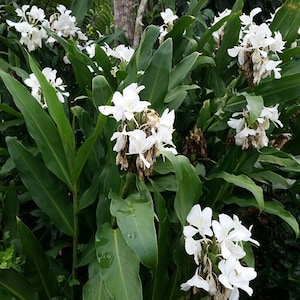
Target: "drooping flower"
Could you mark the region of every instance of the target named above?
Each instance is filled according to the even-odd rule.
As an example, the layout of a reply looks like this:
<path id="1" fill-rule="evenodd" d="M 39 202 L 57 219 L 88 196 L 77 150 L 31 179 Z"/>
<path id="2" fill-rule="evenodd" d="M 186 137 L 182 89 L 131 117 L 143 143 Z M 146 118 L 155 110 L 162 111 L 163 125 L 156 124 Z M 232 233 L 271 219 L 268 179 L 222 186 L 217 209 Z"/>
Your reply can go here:
<path id="1" fill-rule="evenodd" d="M 193 277 L 186 282 L 182 284 L 181 285 L 181 290 L 186 291 L 193 287 L 198 287 L 196 288 L 202 289 L 206 291 L 209 291 L 209 283 L 200 276 L 198 274 L 198 268 L 197 268 L 195 273 Z"/>

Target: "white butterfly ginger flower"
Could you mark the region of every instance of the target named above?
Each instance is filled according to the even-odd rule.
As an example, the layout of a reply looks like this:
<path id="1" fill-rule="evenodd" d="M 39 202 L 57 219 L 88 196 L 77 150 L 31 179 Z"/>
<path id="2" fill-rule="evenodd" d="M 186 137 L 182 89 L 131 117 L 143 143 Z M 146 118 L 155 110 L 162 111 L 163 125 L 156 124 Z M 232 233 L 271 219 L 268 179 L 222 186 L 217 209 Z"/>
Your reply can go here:
<path id="1" fill-rule="evenodd" d="M 134 119 L 134 114 L 137 112 L 141 112 L 151 103 L 147 101 L 141 101 L 138 93 L 146 87 L 142 86 L 138 86 L 137 83 L 132 83 L 123 90 L 122 94 L 119 92 L 115 92 L 112 99 L 113 106 L 99 106 L 98 108 L 102 114 L 107 116 L 112 114 L 116 121 L 124 120 L 130 120 Z"/>
<path id="2" fill-rule="evenodd" d="M 43 74 L 47 80 L 55 90 L 59 101 L 63 104 L 65 100 L 64 97 L 68 97 L 69 93 L 65 91 L 66 85 L 64 85 L 62 80 L 60 77 L 56 77 L 57 71 L 52 69 L 48 67 L 47 67 L 42 70 Z M 47 104 L 44 101 L 44 97 L 43 97 L 40 84 L 35 75 L 33 73 L 29 75 L 29 78 L 25 79 L 24 82 L 27 86 L 31 88 L 31 92 L 32 96 L 36 98 L 36 100 L 40 103 L 43 108 L 47 108 Z"/>

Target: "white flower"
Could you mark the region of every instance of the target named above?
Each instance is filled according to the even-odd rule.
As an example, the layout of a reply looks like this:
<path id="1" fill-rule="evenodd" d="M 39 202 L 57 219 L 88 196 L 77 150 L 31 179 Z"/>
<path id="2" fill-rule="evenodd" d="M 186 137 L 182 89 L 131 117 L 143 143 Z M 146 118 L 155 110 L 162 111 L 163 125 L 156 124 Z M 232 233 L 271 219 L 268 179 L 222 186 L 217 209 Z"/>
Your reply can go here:
<path id="1" fill-rule="evenodd" d="M 258 7 L 253 9 L 252 9 L 249 15 L 249 16 L 244 14 L 243 13 L 241 17 L 240 15 L 240 18 L 242 25 L 247 26 L 253 23 L 253 20 L 254 16 L 255 16 L 262 11 L 262 9 Z"/>
<path id="2" fill-rule="evenodd" d="M 199 265 L 199 257 L 201 253 L 202 249 L 202 241 L 200 240 L 195 240 L 194 238 L 187 236 L 185 238 L 185 249 L 187 253 L 187 254 L 192 255 L 194 256 L 194 260 L 197 265 Z"/>
<path id="3" fill-rule="evenodd" d="M 162 151 L 165 150 L 173 152 L 175 154 L 177 154 L 176 148 L 172 140 L 172 135 L 174 131 L 173 124 L 175 119 L 175 115 L 174 110 L 170 111 L 167 107 L 160 118 L 154 119 L 158 121 L 156 121 L 151 131 L 154 136 L 156 137 L 157 141 L 156 146 L 158 151 Z M 167 145 L 172 146 L 171 148 L 169 147 L 164 147 Z"/>
<path id="4" fill-rule="evenodd" d="M 279 52 L 281 53 L 284 48 L 284 46 L 286 42 L 282 40 L 282 36 L 280 32 L 278 31 L 277 30 L 274 34 L 273 42 L 269 45 L 270 50 L 274 52 Z"/>
<path id="5" fill-rule="evenodd" d="M 184 226 L 184 235 L 192 237 L 193 236 L 197 233 L 199 233 L 204 239 L 206 235 L 212 237 L 213 233 L 210 227 L 211 227 L 212 212 L 211 208 L 207 207 L 202 210 L 201 209 L 201 205 L 197 204 L 192 207 L 186 219 L 190 225 L 186 226 Z"/>
<path id="6" fill-rule="evenodd" d="M 115 49 L 115 51 L 119 57 L 118 58 L 122 61 L 126 61 L 124 62 L 128 63 L 132 57 L 134 53 L 134 49 L 128 46 L 127 48 L 126 46 L 121 44 L 122 45 L 118 45 Z"/>
<path id="7" fill-rule="evenodd" d="M 169 8 L 168 7 L 165 11 L 160 13 L 161 16 L 165 24 L 170 25 L 172 25 L 175 20 L 179 18 L 178 17 L 175 13 L 174 15 L 173 11 Z"/>
<path id="8" fill-rule="evenodd" d="M 279 127 L 283 127 L 283 125 L 281 121 L 279 119 L 279 115 L 278 108 L 279 104 L 277 104 L 273 107 L 264 107 L 260 115 L 260 118 L 266 118 L 273 122 L 277 128 L 277 124 Z"/>
<path id="9" fill-rule="evenodd" d="M 198 274 L 198 268 L 197 268 L 194 276 L 186 282 L 182 284 L 181 285 L 181 290 L 186 291 L 187 291 L 192 287 L 196 287 L 200 289 L 204 289 L 205 291 L 209 291 L 209 283 L 201 277 Z"/>
<path id="10" fill-rule="evenodd" d="M 34 5 L 33 7 L 32 5 L 30 12 L 28 12 L 26 13 L 33 22 L 38 22 L 36 21 L 42 22 L 45 18 L 45 14 L 43 9 L 39 8 L 38 7 Z"/>
<path id="11" fill-rule="evenodd" d="M 129 150 L 127 154 L 129 155 L 134 154 L 138 154 L 143 163 L 146 168 L 150 168 L 152 162 L 147 161 L 144 155 L 145 152 L 153 147 L 156 141 L 155 137 L 151 135 L 147 137 L 145 132 L 141 130 L 137 129 L 134 130 L 129 132 L 128 131 L 129 141 Z"/>
<path id="12" fill-rule="evenodd" d="M 124 126 L 122 132 L 114 132 L 110 140 L 112 141 L 116 139 L 117 139 L 115 146 L 114 145 L 113 150 L 117 152 L 121 151 L 124 147 L 126 143 L 127 139 L 128 133 L 126 130 L 126 126 Z"/>
<path id="13" fill-rule="evenodd" d="M 59 5 L 58 4 L 57 9 L 59 12 L 59 14 L 53 14 L 50 18 L 50 23 L 51 28 L 56 34 L 65 38 L 68 38 L 77 36 L 78 39 L 83 40 L 87 40 L 87 37 L 81 32 L 80 28 L 76 26 L 76 17 L 70 15 L 72 14 L 71 10 L 67 10 L 65 6 L 63 5 Z M 47 41 L 50 42 L 52 41 Z"/>
<path id="14" fill-rule="evenodd" d="M 107 43 L 104 43 L 104 46 L 101 47 L 105 52 L 107 55 L 121 60 L 121 61 L 125 61 L 123 62 L 128 63 L 132 57 L 134 53 L 134 49 L 128 46 L 128 47 L 122 44 L 117 46 L 116 48 L 112 49 L 110 47 Z"/>
<path id="15" fill-rule="evenodd" d="M 254 136 L 256 135 L 256 131 L 253 129 L 248 128 L 246 124 L 245 123 L 245 127 L 240 131 L 236 133 L 235 137 L 235 141 L 236 145 L 241 146 L 245 146 L 242 148 L 247 148 L 247 141 L 249 136 Z"/>
<path id="16" fill-rule="evenodd" d="M 66 85 L 64 85 L 62 80 L 60 77 L 56 77 L 57 71 L 52 69 L 48 67 L 47 67 L 42 70 L 43 74 L 47 80 L 55 90 L 59 101 L 64 104 L 64 97 L 68 97 L 69 93 L 64 91 L 66 90 L 65 89 Z M 28 78 L 24 80 L 24 83 L 32 89 L 31 93 L 43 107 L 47 107 L 46 103 L 43 102 L 42 95 L 40 84 L 34 74 L 30 74 Z"/>
<path id="17" fill-rule="evenodd" d="M 138 86 L 137 83 L 132 83 L 124 89 L 122 94 L 119 92 L 115 92 L 112 99 L 114 106 L 100 106 L 98 107 L 101 113 L 105 115 L 113 115 L 116 121 L 125 120 L 130 120 L 134 119 L 134 113 L 141 112 L 151 103 L 147 101 L 140 101 L 139 92 L 144 89 L 144 86 Z"/>
<path id="18" fill-rule="evenodd" d="M 250 297 L 254 291 L 249 286 L 249 281 L 255 278 L 257 274 L 254 268 L 248 267 L 243 267 L 237 259 L 232 256 L 225 260 L 221 260 L 218 265 L 219 269 L 221 273 L 219 276 L 219 280 L 225 287 L 229 289 L 233 289 L 234 287 L 242 289 L 247 292 Z"/>

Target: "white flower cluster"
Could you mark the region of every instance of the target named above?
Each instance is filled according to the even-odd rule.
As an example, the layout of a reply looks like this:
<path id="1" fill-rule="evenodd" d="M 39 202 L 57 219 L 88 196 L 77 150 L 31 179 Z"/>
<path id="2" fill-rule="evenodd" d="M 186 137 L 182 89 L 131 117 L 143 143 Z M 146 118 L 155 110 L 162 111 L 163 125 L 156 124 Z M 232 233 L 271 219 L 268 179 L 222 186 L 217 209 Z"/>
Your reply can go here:
<path id="1" fill-rule="evenodd" d="M 256 121 L 249 125 L 250 112 L 250 108 L 247 104 L 245 111 L 241 112 L 234 113 L 227 123 L 228 125 L 236 131 L 235 140 L 236 145 L 242 146 L 242 149 L 247 149 L 251 145 L 257 149 L 268 146 L 269 140 L 266 134 L 266 130 L 268 130 L 270 125 L 270 121 L 274 123 L 275 126 L 283 127 L 283 125 L 279 119 L 278 104 L 273 107 L 264 107 Z M 241 118 L 236 119 L 237 116 L 241 116 Z"/>
<path id="2" fill-rule="evenodd" d="M 160 13 L 162 20 L 163 18 L 164 24 L 160 26 L 160 31 L 159 42 L 162 43 L 164 39 L 164 38 L 172 28 L 175 20 L 179 18 L 178 17 L 175 13 L 174 15 L 173 11 L 169 8 L 168 7 L 165 11 Z"/>
<path id="3" fill-rule="evenodd" d="M 46 29 L 49 29 L 59 36 L 66 38 L 76 38 L 79 40 L 87 40 L 87 38 L 76 25 L 76 18 L 71 15 L 71 11 L 67 10 L 65 6 L 61 5 L 57 7 L 58 12 L 50 16 L 49 20 L 46 18 L 44 10 L 35 6 L 23 5 L 21 9 L 17 7 L 16 14 L 21 19 L 17 22 L 12 22 L 11 20 L 7 20 L 7 24 L 11 27 L 13 27 L 21 34 L 20 43 L 26 46 L 30 52 L 42 47 L 42 40 L 47 39 L 46 43 L 52 44 L 55 42 L 55 38 L 48 36 Z"/>
<path id="4" fill-rule="evenodd" d="M 148 177 L 152 172 L 154 162 L 160 151 L 165 150 L 170 151 L 177 155 L 176 148 L 172 141 L 173 125 L 175 116 L 174 111 L 169 111 L 167 108 L 160 117 L 155 110 L 148 108 L 150 102 L 140 100 L 139 94 L 144 88 L 144 86 L 138 86 L 136 82 L 124 88 L 123 93 L 115 92 L 112 98 L 113 106 L 99 106 L 100 112 L 107 116 L 111 114 L 116 121 L 121 121 L 121 132 L 116 132 L 112 135 L 111 140 L 116 140 L 113 150 L 117 152 L 116 163 L 120 165 L 122 169 L 137 172 L 141 178 Z"/>
<path id="5" fill-rule="evenodd" d="M 238 62 L 248 79 L 250 86 L 259 84 L 260 80 L 270 75 L 273 70 L 276 79 L 281 78 L 281 69 L 277 66 L 283 61 L 279 60 L 278 53 L 281 53 L 284 48 L 285 43 L 282 39 L 282 34 L 278 31 L 273 34 L 269 27 L 269 24 L 265 23 L 258 25 L 253 21 L 254 16 L 261 12 L 261 8 L 256 8 L 251 11 L 249 16 L 244 14 L 240 18 L 242 26 L 241 28 L 239 45 L 234 47 L 235 48 L 228 49 L 228 54 L 232 57 L 238 57 Z"/>
<path id="6" fill-rule="evenodd" d="M 47 80 L 55 90 L 58 98 L 61 103 L 64 103 L 64 97 L 68 97 L 69 93 L 65 91 L 66 85 L 64 85 L 62 80 L 60 77 L 56 77 L 57 71 L 52 69 L 48 67 L 47 67 L 42 70 L 43 74 Z M 44 109 L 48 105 L 45 103 L 40 84 L 38 80 L 34 74 L 33 73 L 29 75 L 29 78 L 25 79 L 24 82 L 27 86 L 31 88 L 31 92 L 32 96 L 36 98 L 36 99 Z"/>
<path id="7" fill-rule="evenodd" d="M 182 290 L 187 291 L 193 287 L 195 293 L 198 289 L 202 289 L 210 295 L 212 299 L 228 299 L 232 300 L 239 299 L 239 289 L 243 290 L 251 296 L 253 291 L 248 282 L 256 277 L 256 271 L 251 267 L 246 267 L 242 265 L 240 261 L 246 254 L 242 246 L 244 242 L 250 242 L 258 246 L 260 245 L 256 240 L 252 239 L 250 230 L 243 226 L 237 216 L 233 214 L 233 218 L 225 214 L 219 214 L 219 221 L 212 219 L 212 212 L 211 208 L 207 207 L 202 210 L 200 205 L 198 204 L 193 206 L 187 217 L 189 225 L 185 226 L 183 232 L 185 240 L 185 249 L 188 255 L 193 255 L 197 267 L 194 276 L 186 282 L 180 285 Z"/>

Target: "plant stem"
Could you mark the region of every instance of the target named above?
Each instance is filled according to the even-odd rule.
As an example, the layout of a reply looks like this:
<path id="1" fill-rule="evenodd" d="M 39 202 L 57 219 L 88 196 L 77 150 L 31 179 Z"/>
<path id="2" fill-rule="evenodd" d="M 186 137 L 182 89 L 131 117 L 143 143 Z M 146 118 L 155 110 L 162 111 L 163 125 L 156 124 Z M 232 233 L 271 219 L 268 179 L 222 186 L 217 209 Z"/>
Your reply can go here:
<path id="1" fill-rule="evenodd" d="M 77 271 L 78 251 L 78 234 L 79 230 L 78 213 L 78 196 L 77 187 L 76 184 L 73 188 L 73 220 L 74 224 L 73 241 L 73 246 L 72 267 L 72 277 L 71 282 L 72 286 L 71 293 L 71 299 L 74 300 L 75 298 L 75 285 L 77 285 Z"/>

